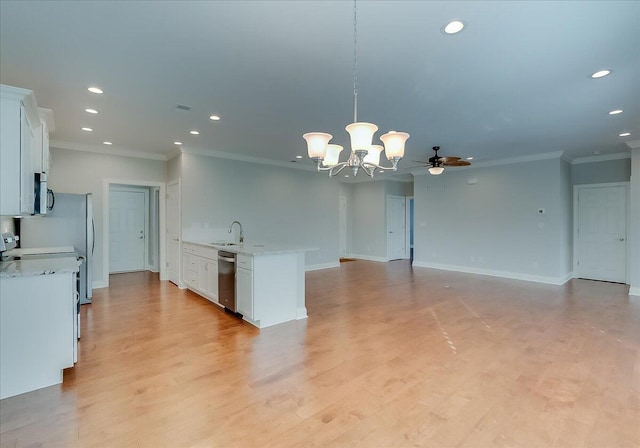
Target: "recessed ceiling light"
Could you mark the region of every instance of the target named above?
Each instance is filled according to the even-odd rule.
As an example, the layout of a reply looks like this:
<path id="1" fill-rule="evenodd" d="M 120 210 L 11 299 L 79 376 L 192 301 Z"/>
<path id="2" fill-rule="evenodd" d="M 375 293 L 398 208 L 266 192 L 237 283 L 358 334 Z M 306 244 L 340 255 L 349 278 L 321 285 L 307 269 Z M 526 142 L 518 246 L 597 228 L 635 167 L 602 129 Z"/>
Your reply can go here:
<path id="1" fill-rule="evenodd" d="M 98 94 L 102 94 L 103 92 L 104 91 L 97 87 L 89 87 L 88 90 L 89 91 L 92 93 Z"/>
<path id="2" fill-rule="evenodd" d="M 92 132 L 93 130 L 92 128 L 84 127 L 83 126 L 82 130 L 88 132 Z"/>
<path id="3" fill-rule="evenodd" d="M 623 112 L 623 110 L 619 109 L 615 109 L 617 110 L 613 110 L 609 112 L 609 115 L 614 115 L 619 114 Z"/>
<path id="4" fill-rule="evenodd" d="M 467 157 L 466 160 L 472 160 L 475 158 L 471 157 Z"/>
<path id="5" fill-rule="evenodd" d="M 103 144 L 106 145 L 112 145 L 112 142 L 106 141 L 104 141 Z"/>
<path id="6" fill-rule="evenodd" d="M 178 141 L 174 141 L 174 143 L 173 141 L 174 145 L 182 145 L 182 142 Z"/>
<path id="7" fill-rule="evenodd" d="M 301 155 L 297 155 L 296 157 L 295 155 L 296 159 L 302 159 L 302 156 Z"/>
<path id="8" fill-rule="evenodd" d="M 220 119 L 220 117 L 216 115 L 212 115 L 208 118 L 210 118 L 210 120 L 215 121 L 219 121 Z"/>
<path id="9" fill-rule="evenodd" d="M 625 133 L 620 133 L 619 136 L 622 137 L 626 137 L 631 135 L 631 133 L 629 132 L 623 132 Z"/>
<path id="10" fill-rule="evenodd" d="M 189 132 L 191 133 L 189 134 L 195 135 L 199 135 L 199 131 L 193 130 Z"/>
<path id="11" fill-rule="evenodd" d="M 601 70 L 596 72 L 591 75 L 592 78 L 600 78 L 609 75 L 611 72 L 611 70 Z"/>
<path id="12" fill-rule="evenodd" d="M 98 114 L 98 111 L 94 109 L 86 108 L 88 109 L 85 109 L 86 112 L 92 114 Z"/>
<path id="13" fill-rule="evenodd" d="M 381 173 L 384 173 L 386 171 L 382 169 L 379 169 L 380 174 Z"/>
<path id="14" fill-rule="evenodd" d="M 458 20 L 453 20 L 446 25 L 443 30 L 445 34 L 455 34 L 461 31 L 464 27 L 465 26 L 463 22 Z"/>
<path id="15" fill-rule="evenodd" d="M 347 174 L 343 177 L 347 178 L 350 176 Z"/>

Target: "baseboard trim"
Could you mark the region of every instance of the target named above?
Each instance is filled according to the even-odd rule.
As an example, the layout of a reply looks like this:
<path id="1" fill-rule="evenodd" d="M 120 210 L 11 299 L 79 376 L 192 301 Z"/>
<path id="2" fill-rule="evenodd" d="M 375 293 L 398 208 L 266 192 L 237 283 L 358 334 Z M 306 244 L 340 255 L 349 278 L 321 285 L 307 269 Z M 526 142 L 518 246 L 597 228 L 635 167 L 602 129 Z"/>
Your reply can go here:
<path id="1" fill-rule="evenodd" d="M 332 268 L 340 267 L 340 263 L 336 262 L 328 262 L 330 263 L 325 263 L 319 264 L 309 265 L 305 267 L 305 272 L 320 270 Z"/>
<path id="2" fill-rule="evenodd" d="M 298 308 L 296 312 L 296 320 L 300 320 L 308 318 L 307 311 L 306 307 L 300 307 L 302 308 Z"/>
<path id="3" fill-rule="evenodd" d="M 414 261 L 412 266 L 434 269 L 457 272 L 481 275 L 518 280 L 555 285 L 563 285 L 573 277 L 573 273 L 569 273 L 561 277 L 540 276 L 513 272 L 475 268 L 463 266 L 447 265 Z"/>
<path id="4" fill-rule="evenodd" d="M 640 297 L 640 287 L 636 287 L 630 286 L 628 295 L 632 296 L 636 296 Z"/>
<path id="5" fill-rule="evenodd" d="M 369 261 L 381 262 L 385 262 L 385 263 L 389 261 L 386 257 L 381 257 L 364 255 L 354 254 L 350 254 L 345 256 L 345 258 L 351 258 Z"/>
<path id="6" fill-rule="evenodd" d="M 108 283 L 104 281 L 94 281 L 92 284 L 92 288 L 95 289 L 99 289 L 108 287 Z"/>

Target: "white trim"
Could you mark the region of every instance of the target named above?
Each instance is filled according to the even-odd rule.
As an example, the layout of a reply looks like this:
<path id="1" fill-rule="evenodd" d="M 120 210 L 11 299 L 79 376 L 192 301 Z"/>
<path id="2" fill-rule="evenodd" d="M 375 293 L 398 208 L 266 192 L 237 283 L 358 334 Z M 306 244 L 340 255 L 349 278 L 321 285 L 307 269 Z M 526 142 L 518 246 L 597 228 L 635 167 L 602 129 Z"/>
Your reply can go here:
<path id="1" fill-rule="evenodd" d="M 167 183 L 167 192 L 169 187 L 175 184 L 179 185 L 178 186 L 178 261 L 178 287 L 181 289 L 186 289 L 186 285 L 183 278 L 182 265 L 183 250 L 182 243 L 183 245 L 182 232 L 182 191 L 181 178 L 178 178 Z M 164 232 L 162 239 L 166 243 L 167 236 L 166 225 L 166 220 L 165 223 Z M 165 193 L 164 200 L 159 202 L 163 202 L 166 210 L 167 197 L 167 193 Z M 167 260 L 165 257 L 163 265 L 166 271 Z M 167 280 L 169 280 L 167 275 Z"/>
<path id="2" fill-rule="evenodd" d="M 413 227 L 413 223 L 411 221 L 411 217 L 410 208 L 411 202 L 414 198 L 414 196 L 406 196 L 405 199 L 405 259 L 411 259 L 411 228 Z M 415 207 L 415 201 L 414 204 Z"/>
<path id="3" fill-rule="evenodd" d="M 630 275 L 630 249 L 629 244 L 630 216 L 630 182 L 614 182 L 594 184 L 579 184 L 573 186 L 573 239 L 572 243 L 573 249 L 573 270 L 577 279 L 580 274 L 578 264 L 578 234 L 579 220 L 578 199 L 579 191 L 584 189 L 593 188 L 620 187 L 626 187 L 626 195 L 627 199 L 626 204 L 626 237 L 625 284 L 628 280 Z"/>
<path id="4" fill-rule="evenodd" d="M 628 295 L 631 296 L 639 296 L 640 298 L 640 287 L 631 287 L 630 286 Z"/>
<path id="5" fill-rule="evenodd" d="M 481 269 L 463 266 L 446 265 L 435 263 L 430 263 L 414 261 L 413 263 L 413 267 L 418 267 L 457 272 L 482 275 L 496 277 L 540 283 L 555 285 L 562 285 L 573 278 L 573 273 L 569 273 L 561 277 L 542 276 L 504 271 L 485 269 Z"/>
<path id="6" fill-rule="evenodd" d="M 308 318 L 307 311 L 306 307 L 300 307 L 302 308 L 297 308 L 296 313 L 296 320 L 300 320 Z"/>
<path id="7" fill-rule="evenodd" d="M 95 289 L 107 288 L 109 286 L 108 283 L 109 282 L 101 281 L 95 281 L 93 282 L 92 283 L 92 288 Z"/>
<path id="8" fill-rule="evenodd" d="M 55 140 L 50 140 L 50 147 L 62 149 L 95 153 L 127 157 L 147 159 L 165 161 L 169 160 L 168 155 L 139 151 L 128 150 L 115 147 L 102 145 L 100 146 L 79 144 L 77 143 L 66 142 Z"/>
<path id="9" fill-rule="evenodd" d="M 464 167 L 446 167 L 445 171 L 467 170 L 497 166 L 514 164 L 553 159 L 559 159 L 563 157 L 564 151 L 552 152 L 507 158 L 503 158 L 496 160 L 492 160 L 481 162 L 475 162 L 473 165 Z M 428 170 L 426 167 L 415 170 L 411 170 L 411 174 L 415 176 L 428 174 Z"/>
<path id="10" fill-rule="evenodd" d="M 327 269 L 340 267 L 342 265 L 338 262 L 329 262 L 327 263 L 315 264 L 306 266 L 305 268 L 305 272 Z"/>
<path id="11" fill-rule="evenodd" d="M 303 164 L 276 161 L 263 158 L 219 151 L 215 150 L 208 150 L 206 151 L 197 149 L 185 148 L 181 148 L 182 153 L 193 155 L 197 155 L 210 157 L 227 159 L 244 162 L 288 168 L 310 171 L 318 171 L 315 167 Z"/>
<path id="12" fill-rule="evenodd" d="M 632 140 L 634 141 L 630 141 L 626 142 L 626 144 L 629 148 L 634 149 L 640 148 L 640 140 Z"/>
<path id="13" fill-rule="evenodd" d="M 103 280 L 105 287 L 109 287 L 109 194 L 110 184 L 115 184 L 148 187 L 158 187 L 160 192 L 160 197 L 166 197 L 166 183 L 160 182 L 137 180 L 115 179 L 104 178 L 103 181 L 103 236 Z M 160 280 L 166 280 L 166 239 L 161 238 L 159 246 Z M 159 208 L 159 221 L 158 230 L 160 235 L 166 235 L 166 201 L 160 201 Z"/>
<path id="14" fill-rule="evenodd" d="M 385 257 L 372 256 L 366 255 L 352 254 L 348 254 L 344 257 L 347 258 L 351 258 L 364 260 L 369 261 L 382 262 L 386 262 L 390 261 L 389 259 Z"/>
<path id="15" fill-rule="evenodd" d="M 627 159 L 631 158 L 631 153 L 617 153 L 615 154 L 595 155 L 593 156 L 579 157 L 572 160 L 571 163 L 572 165 L 577 164 L 590 163 L 607 161 L 614 160 Z"/>

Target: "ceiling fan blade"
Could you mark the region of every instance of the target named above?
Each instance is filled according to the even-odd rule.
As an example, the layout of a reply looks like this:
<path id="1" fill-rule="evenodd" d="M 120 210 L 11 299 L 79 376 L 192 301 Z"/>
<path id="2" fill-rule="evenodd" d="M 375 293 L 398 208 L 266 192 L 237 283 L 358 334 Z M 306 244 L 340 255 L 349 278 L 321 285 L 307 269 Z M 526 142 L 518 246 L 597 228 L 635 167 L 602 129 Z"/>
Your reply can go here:
<path id="1" fill-rule="evenodd" d="M 441 157 L 440 160 L 442 163 L 446 163 L 458 161 L 458 160 L 462 159 L 459 157 L 446 156 L 448 157 Z"/>
<path id="2" fill-rule="evenodd" d="M 467 161 L 461 160 L 455 160 L 453 161 L 448 161 L 443 163 L 444 166 L 467 166 L 471 165 L 471 163 Z"/>

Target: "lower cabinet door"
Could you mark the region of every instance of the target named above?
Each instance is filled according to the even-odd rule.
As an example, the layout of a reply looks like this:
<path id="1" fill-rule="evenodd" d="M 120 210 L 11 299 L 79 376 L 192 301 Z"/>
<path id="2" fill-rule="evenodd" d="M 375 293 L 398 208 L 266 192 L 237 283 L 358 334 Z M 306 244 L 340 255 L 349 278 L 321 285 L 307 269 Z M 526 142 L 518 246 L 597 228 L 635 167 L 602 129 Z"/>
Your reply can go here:
<path id="1" fill-rule="evenodd" d="M 199 281 L 200 290 L 204 293 L 207 298 L 216 302 L 218 301 L 218 268 L 217 261 L 202 258 L 200 266 L 200 283 Z"/>
<path id="2" fill-rule="evenodd" d="M 247 269 L 237 268 L 236 273 L 236 304 L 237 312 L 250 319 L 254 320 L 253 297 L 253 272 Z"/>

